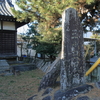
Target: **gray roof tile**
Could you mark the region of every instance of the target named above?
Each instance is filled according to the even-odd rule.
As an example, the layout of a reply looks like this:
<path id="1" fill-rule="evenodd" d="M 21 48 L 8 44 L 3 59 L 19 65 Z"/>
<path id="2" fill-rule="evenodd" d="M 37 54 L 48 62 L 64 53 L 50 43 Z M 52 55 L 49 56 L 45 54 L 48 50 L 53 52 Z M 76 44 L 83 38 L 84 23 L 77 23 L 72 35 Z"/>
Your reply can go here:
<path id="1" fill-rule="evenodd" d="M 10 7 L 14 7 L 14 6 L 11 1 L 12 0 L 0 0 L 0 15 L 9 16 L 13 16 L 12 11 L 11 13 Z"/>

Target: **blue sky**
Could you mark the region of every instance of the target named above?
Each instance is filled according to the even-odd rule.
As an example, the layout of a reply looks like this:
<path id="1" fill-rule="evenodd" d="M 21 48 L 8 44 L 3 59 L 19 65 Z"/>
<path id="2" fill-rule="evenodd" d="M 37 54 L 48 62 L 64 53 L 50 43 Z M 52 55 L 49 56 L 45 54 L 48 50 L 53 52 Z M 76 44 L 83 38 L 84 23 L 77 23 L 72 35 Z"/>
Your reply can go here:
<path id="1" fill-rule="evenodd" d="M 15 0 L 12 0 L 12 2 L 15 8 L 18 9 L 17 5 L 15 4 Z"/>
<path id="2" fill-rule="evenodd" d="M 17 33 L 19 34 L 22 33 L 26 33 L 26 32 L 28 28 L 28 26 L 26 25 L 23 26 L 17 29 Z M 18 9 L 17 5 L 15 4 L 15 0 L 12 0 L 12 2 L 16 10 Z"/>

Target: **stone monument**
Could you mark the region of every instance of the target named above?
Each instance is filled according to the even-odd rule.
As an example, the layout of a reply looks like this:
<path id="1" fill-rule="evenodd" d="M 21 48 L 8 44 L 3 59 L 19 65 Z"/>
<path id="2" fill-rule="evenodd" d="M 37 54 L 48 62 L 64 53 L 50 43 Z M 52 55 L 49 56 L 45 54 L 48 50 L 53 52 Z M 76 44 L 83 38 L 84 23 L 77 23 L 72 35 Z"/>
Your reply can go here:
<path id="1" fill-rule="evenodd" d="M 62 16 L 62 45 L 61 62 L 61 76 L 60 74 L 61 78 L 61 89 L 64 90 L 69 89 L 75 86 L 77 86 L 84 83 L 84 75 L 85 71 L 84 56 L 83 35 L 83 29 L 79 18 L 77 14 L 77 11 L 75 9 L 71 8 L 65 10 Z"/>
<path id="2" fill-rule="evenodd" d="M 56 61 L 51 67 L 50 71 L 47 73 L 46 74 L 41 81 L 39 88 L 39 92 L 42 89 L 44 89 L 43 94 L 41 94 L 41 100 L 70 100 L 78 95 L 82 93 L 84 93 L 84 94 L 90 91 L 93 87 L 92 85 L 84 84 L 83 84 L 85 81 L 84 77 L 85 69 L 84 56 L 83 39 L 83 31 L 81 23 L 77 14 L 77 12 L 75 9 L 71 8 L 64 10 L 64 12 L 62 18 L 62 28 L 63 32 L 62 33 L 62 53 L 60 58 L 59 56 L 56 60 Z M 59 75 L 60 72 L 61 79 L 60 77 L 61 89 L 57 90 L 56 92 L 55 89 L 47 88 L 48 87 L 54 85 L 56 82 L 56 80 Z M 40 93 L 39 95 L 35 95 L 29 98 L 28 100 L 37 100 L 37 98 L 40 98 Z M 81 100 L 82 99 L 87 100 L 90 98 L 86 96 L 82 96 L 82 97 L 77 98 L 77 100 Z"/>

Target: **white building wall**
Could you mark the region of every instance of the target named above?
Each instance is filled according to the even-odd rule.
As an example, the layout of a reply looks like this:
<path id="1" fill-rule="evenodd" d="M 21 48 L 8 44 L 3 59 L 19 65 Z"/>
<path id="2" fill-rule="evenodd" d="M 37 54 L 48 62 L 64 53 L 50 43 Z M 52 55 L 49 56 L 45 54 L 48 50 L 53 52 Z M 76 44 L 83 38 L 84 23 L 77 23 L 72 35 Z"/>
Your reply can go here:
<path id="1" fill-rule="evenodd" d="M 15 30 L 15 22 L 9 22 L 3 21 L 3 29 L 6 30 Z"/>
<path id="2" fill-rule="evenodd" d="M 30 57 L 34 57 L 36 53 L 36 50 L 30 49 L 26 49 L 26 43 L 24 43 L 22 47 L 22 55 L 26 55 L 27 57 L 27 52 L 28 50 L 28 54 Z M 21 45 L 17 45 L 17 54 L 20 58 L 21 56 Z"/>

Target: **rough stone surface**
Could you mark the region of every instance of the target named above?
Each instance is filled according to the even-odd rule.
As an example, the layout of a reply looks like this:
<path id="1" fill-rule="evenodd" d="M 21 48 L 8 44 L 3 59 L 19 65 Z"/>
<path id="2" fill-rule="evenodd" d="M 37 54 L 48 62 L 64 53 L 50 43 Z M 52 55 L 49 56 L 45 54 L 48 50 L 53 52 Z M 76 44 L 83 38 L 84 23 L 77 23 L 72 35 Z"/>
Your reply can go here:
<path id="1" fill-rule="evenodd" d="M 6 60 L 0 60 L 0 67 L 9 67 L 9 65 Z"/>
<path id="2" fill-rule="evenodd" d="M 42 95 L 43 96 L 50 93 L 53 89 L 51 88 L 47 88 Z"/>
<path id="3" fill-rule="evenodd" d="M 34 65 L 28 64 L 24 64 L 20 65 L 14 65 L 10 67 L 14 70 L 25 71 L 29 71 L 35 69 Z"/>
<path id="4" fill-rule="evenodd" d="M 37 95 L 35 95 L 31 97 L 26 100 L 34 100 Z"/>
<path id="5" fill-rule="evenodd" d="M 71 89 L 72 90 L 64 91 L 58 90 L 54 95 L 54 100 L 69 100 L 78 95 L 78 94 L 90 92 L 89 91 L 94 87 L 91 85 L 84 84 L 86 85 L 83 85 L 79 87 Z"/>
<path id="6" fill-rule="evenodd" d="M 0 76 L 10 76 L 14 74 L 11 72 L 10 66 L 6 60 L 0 60 Z"/>
<path id="7" fill-rule="evenodd" d="M 68 90 L 62 91 L 63 90 L 58 90 L 56 91 L 55 89 L 51 90 L 53 89 L 51 88 L 44 89 L 39 92 L 39 94 L 33 96 L 28 99 L 29 100 L 77 100 L 75 99 L 82 100 L 88 100 L 88 98 L 83 96 L 79 98 L 74 99 L 74 97 L 78 96 L 79 94 L 83 94 L 87 93 L 91 90 L 92 91 L 91 89 L 93 89 L 93 86 L 91 85 L 85 84 L 83 85 L 82 85 L 78 87 Z"/>
<path id="8" fill-rule="evenodd" d="M 51 96 L 47 96 L 42 99 L 43 100 L 51 100 L 52 97 Z"/>
<path id="9" fill-rule="evenodd" d="M 60 63 L 61 63 L 59 58 L 58 58 L 55 63 L 51 66 L 51 69 L 45 74 L 47 75 L 44 75 L 40 83 L 40 85 L 38 89 L 39 92 L 41 89 L 45 89 L 50 86 L 54 86 L 56 83 L 56 81 L 58 77 L 60 74 Z"/>
<path id="10" fill-rule="evenodd" d="M 98 89 L 100 89 L 100 82 L 96 82 L 95 84 Z"/>
<path id="11" fill-rule="evenodd" d="M 81 96 L 83 97 L 79 97 L 75 100 L 90 100 L 88 96 Z"/>
<path id="12" fill-rule="evenodd" d="M 77 11 L 75 9 L 71 8 L 65 10 L 62 16 L 62 45 L 61 62 L 61 88 L 62 90 L 69 89 L 75 86 L 78 86 L 80 84 L 84 84 L 84 77 L 85 69 L 84 56 L 83 35 L 83 30 L 79 17 L 78 18 Z"/>

